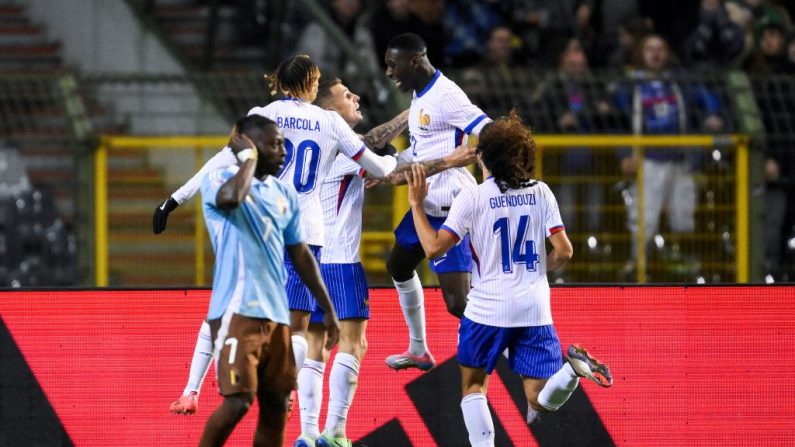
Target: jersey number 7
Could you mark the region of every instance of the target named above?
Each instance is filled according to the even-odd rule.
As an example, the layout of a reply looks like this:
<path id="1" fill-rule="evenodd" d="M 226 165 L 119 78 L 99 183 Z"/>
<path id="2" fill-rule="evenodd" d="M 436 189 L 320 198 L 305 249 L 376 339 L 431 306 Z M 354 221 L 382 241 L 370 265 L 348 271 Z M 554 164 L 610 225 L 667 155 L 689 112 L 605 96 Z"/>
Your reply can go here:
<path id="1" fill-rule="evenodd" d="M 536 250 L 536 243 L 531 240 L 526 240 L 528 227 L 531 219 L 529 215 L 521 215 L 519 221 L 516 236 L 511 250 L 511 229 L 510 220 L 507 216 L 499 219 L 494 223 L 493 230 L 494 234 L 499 234 L 501 248 L 502 268 L 504 273 L 513 273 L 513 264 L 525 264 L 527 271 L 536 272 L 540 257 Z"/>

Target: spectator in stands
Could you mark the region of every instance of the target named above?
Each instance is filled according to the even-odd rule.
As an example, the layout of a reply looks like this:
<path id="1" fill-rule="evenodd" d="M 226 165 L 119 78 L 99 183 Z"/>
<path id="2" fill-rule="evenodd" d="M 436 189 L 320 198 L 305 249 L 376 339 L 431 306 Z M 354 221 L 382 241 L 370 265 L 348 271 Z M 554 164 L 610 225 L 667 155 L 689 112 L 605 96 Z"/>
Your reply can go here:
<path id="1" fill-rule="evenodd" d="M 445 48 L 446 42 L 444 20 L 446 0 L 387 0 L 378 4 L 369 17 L 369 28 L 381 66 L 385 68 L 384 55 L 389 41 L 397 35 L 409 32 L 420 35 L 426 42 L 428 47 L 428 56 L 430 60 L 439 61 L 436 66 L 445 67 Z"/>
<path id="2" fill-rule="evenodd" d="M 631 16 L 620 22 L 618 29 L 617 41 L 612 46 L 605 57 L 605 65 L 612 68 L 623 68 L 628 69 L 635 68 L 633 65 L 636 59 L 635 54 L 638 43 L 647 35 L 652 32 L 653 25 L 650 20 L 637 16 Z"/>
<path id="3" fill-rule="evenodd" d="M 544 87 L 545 91 L 541 96 L 544 103 L 541 107 L 551 116 L 556 118 L 556 132 L 570 134 L 616 132 L 608 124 L 611 107 L 607 98 L 601 94 L 603 86 L 590 76 L 587 56 L 578 39 L 571 38 L 560 53 L 558 71 Z M 561 203 L 561 214 L 568 227 L 574 232 L 588 231 L 592 235 L 600 229 L 604 199 L 604 185 L 592 182 L 578 183 L 564 181 L 552 188 Z M 592 149 L 586 148 L 569 147 L 564 149 L 561 155 L 561 175 L 566 176 L 595 176 L 594 165 L 595 158 Z M 574 209 L 584 201 L 586 205 L 585 219 L 578 219 Z"/>
<path id="4" fill-rule="evenodd" d="M 426 42 L 428 58 L 436 63 L 437 67 L 442 66 L 446 61 L 444 57 L 444 51 L 446 43 L 446 37 L 443 19 L 445 10 L 445 0 L 408 0 L 409 9 L 411 13 L 410 20 L 410 27 L 408 31 L 419 35 Z M 384 53 L 379 56 L 383 59 Z"/>
<path id="5" fill-rule="evenodd" d="M 486 49 L 483 53 L 480 65 L 482 69 L 489 70 L 497 70 L 504 79 L 509 80 L 512 76 L 511 69 L 517 66 L 518 62 L 514 50 L 514 41 L 517 40 L 515 35 L 507 26 L 497 26 L 492 29 L 489 36 Z"/>
<path id="6" fill-rule="evenodd" d="M 387 0 L 378 4 L 369 16 L 369 28 L 375 47 L 376 56 L 383 69 L 386 67 L 383 56 L 386 51 L 388 42 L 395 36 L 411 31 L 411 12 L 409 4 L 409 0 Z"/>
<path id="7" fill-rule="evenodd" d="M 473 2 L 469 0 L 448 0 L 445 5 L 444 20 L 447 36 L 445 50 L 446 65 L 461 67 L 470 65 L 486 51 L 486 42 L 489 41 L 490 33 L 500 22 L 500 16 L 491 9 L 489 4 L 484 2 Z"/>
<path id="8" fill-rule="evenodd" d="M 759 35 L 758 44 L 747 60 L 745 66 L 746 70 L 753 74 L 761 74 L 788 73 L 789 65 L 787 54 L 785 28 L 779 22 L 769 22 L 761 28 Z"/>
<path id="9" fill-rule="evenodd" d="M 671 70 L 672 57 L 670 47 L 661 36 L 653 34 L 643 39 L 640 45 L 641 69 L 631 74 L 629 86 L 620 87 L 615 93 L 616 106 L 626 113 L 636 134 L 676 134 L 701 131 L 718 132 L 724 128 L 724 123 L 719 115 L 720 105 L 716 96 L 701 86 L 677 81 Z M 695 230 L 695 213 L 697 197 L 696 185 L 692 170 L 699 156 L 693 149 L 663 148 L 645 148 L 643 161 L 644 219 L 644 241 L 647 242 L 658 233 L 660 215 L 664 206 L 667 210 L 668 226 L 674 234 L 691 233 Z M 637 234 L 638 226 L 637 187 L 633 185 L 626 200 L 628 207 L 628 225 L 633 235 Z M 621 160 L 622 171 L 628 175 L 634 175 L 637 161 L 630 155 Z M 673 240 L 668 253 L 679 257 L 679 241 Z"/>
<path id="10" fill-rule="evenodd" d="M 726 7 L 729 9 L 734 8 L 745 11 L 745 15 L 750 16 L 751 23 L 751 27 L 754 33 L 758 35 L 762 28 L 769 23 L 777 23 L 786 29 L 791 25 L 791 19 L 786 9 L 767 0 L 728 0 Z"/>
<path id="11" fill-rule="evenodd" d="M 554 48 L 561 48 L 570 37 L 574 36 L 579 38 L 587 50 L 591 49 L 595 40 L 595 31 L 592 23 L 594 4 L 593 0 L 561 0 L 557 1 L 535 0 L 516 0 L 514 4 L 512 21 L 513 29 L 520 33 L 529 62 L 544 63 L 553 65 L 557 56 L 554 52 Z"/>
<path id="12" fill-rule="evenodd" d="M 295 53 L 308 54 L 324 73 L 332 73 L 350 80 L 352 83 L 356 78 L 356 74 L 360 69 L 355 61 L 345 55 L 338 43 L 326 29 L 316 22 L 311 22 L 302 32 L 295 49 Z M 360 60 L 373 72 L 377 72 L 378 66 L 377 59 L 371 34 L 359 22 L 361 6 L 359 0 L 332 0 L 331 5 L 331 17 L 343 32 L 353 43 L 357 49 Z"/>
<path id="13" fill-rule="evenodd" d="M 745 48 L 745 36 L 740 26 L 731 20 L 728 13 L 724 7 L 721 0 L 702 0 L 698 25 L 689 38 L 685 48 L 688 64 L 693 67 L 706 68 L 729 67 L 735 64 Z"/>

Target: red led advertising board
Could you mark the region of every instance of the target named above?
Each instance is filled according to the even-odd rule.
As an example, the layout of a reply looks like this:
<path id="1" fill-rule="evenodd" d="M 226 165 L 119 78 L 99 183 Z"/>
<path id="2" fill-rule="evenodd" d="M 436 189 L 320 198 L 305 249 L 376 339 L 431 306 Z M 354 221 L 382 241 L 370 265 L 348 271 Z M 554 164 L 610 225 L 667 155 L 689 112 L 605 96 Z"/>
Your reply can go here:
<path id="1" fill-rule="evenodd" d="M 500 446 L 603 445 L 650 446 L 705 445 L 795 446 L 795 287 L 577 287 L 552 289 L 553 315 L 562 344 L 581 343 L 613 370 L 614 386 L 607 390 L 585 381 L 565 407 L 530 429 L 524 423 L 525 404 L 519 381 L 503 363 L 491 377 L 488 394 Z M 206 418 L 219 403 L 212 369 L 204 387 L 197 416 L 170 415 L 167 407 L 184 389 L 197 332 L 206 310 L 209 294 L 207 290 L 88 291 L 0 291 L 0 445 L 14 445 L 27 425 L 40 424 L 32 398 L 38 392 L 54 411 L 53 421 L 62 426 L 69 443 L 79 446 L 196 446 Z M 426 290 L 429 346 L 440 364 L 429 372 L 389 370 L 383 363 L 385 356 L 406 350 L 407 332 L 395 292 L 389 289 L 371 290 L 371 320 L 368 327 L 369 348 L 361 367 L 360 383 L 349 415 L 348 436 L 360 446 L 466 446 L 466 434 L 459 408 L 460 394 L 455 358 L 457 321 L 446 313 L 439 291 Z M 257 409 L 255 404 L 227 445 L 251 445 Z M 292 445 L 300 430 L 298 414 L 288 423 L 286 445 Z M 23 380 L 32 371 L 31 385 Z M 320 423 L 325 420 L 325 401 Z"/>

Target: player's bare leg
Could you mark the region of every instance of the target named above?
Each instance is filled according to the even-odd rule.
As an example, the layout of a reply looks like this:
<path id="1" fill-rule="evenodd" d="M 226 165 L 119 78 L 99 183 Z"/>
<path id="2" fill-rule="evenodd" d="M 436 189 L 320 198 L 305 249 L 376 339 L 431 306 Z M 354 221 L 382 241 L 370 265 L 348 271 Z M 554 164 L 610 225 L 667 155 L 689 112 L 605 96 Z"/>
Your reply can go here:
<path id="1" fill-rule="evenodd" d="M 329 398 L 327 419 L 322 436 L 317 441 L 317 447 L 335 447 L 339 445 L 350 445 L 346 432 L 347 415 L 355 394 L 358 385 L 359 367 L 367 349 L 367 342 L 365 334 L 367 325 L 367 319 L 347 319 L 341 321 L 341 328 L 338 351 L 334 359 L 329 379 Z"/>
<path id="2" fill-rule="evenodd" d="M 473 368 L 460 366 L 462 377 L 462 395 L 461 408 L 471 445 L 484 446 L 494 446 L 494 440 L 495 434 L 493 422 L 488 406 L 487 396 L 488 376 L 484 368 Z"/>
<path id="3" fill-rule="evenodd" d="M 427 370 L 435 366 L 435 362 L 426 345 L 426 334 L 424 300 L 423 289 L 415 270 L 420 261 L 425 258 L 424 250 L 419 246 L 408 249 L 395 244 L 387 262 L 387 269 L 392 277 L 399 296 L 400 303 L 409 332 L 410 342 L 409 347 L 406 352 L 388 357 L 385 362 L 391 368 L 398 370 L 412 367 Z"/>
<path id="4" fill-rule="evenodd" d="M 467 297 L 471 287 L 471 274 L 468 272 L 450 272 L 438 274 L 439 283 L 446 306 L 449 313 L 459 319 L 463 317 L 467 302 Z"/>
<path id="5" fill-rule="evenodd" d="M 199 444 L 200 447 L 208 447 L 223 446 L 237 424 L 245 415 L 248 411 L 253 400 L 254 396 L 248 393 L 240 393 L 224 397 L 222 404 L 213 412 L 207 422 Z"/>
<path id="6" fill-rule="evenodd" d="M 273 386 L 273 384 L 265 384 L 260 386 L 257 395 L 259 406 L 259 413 L 257 426 L 254 438 L 254 447 L 282 447 L 284 443 L 284 435 L 287 418 L 287 413 L 288 401 L 291 389 L 287 386 Z"/>

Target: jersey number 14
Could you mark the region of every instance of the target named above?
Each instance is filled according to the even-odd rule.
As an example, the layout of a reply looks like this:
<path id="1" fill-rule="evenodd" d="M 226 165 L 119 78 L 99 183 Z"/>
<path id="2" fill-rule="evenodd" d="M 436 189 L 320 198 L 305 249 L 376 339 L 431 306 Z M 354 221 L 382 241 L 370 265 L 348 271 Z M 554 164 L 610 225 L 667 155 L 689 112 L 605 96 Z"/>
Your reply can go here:
<path id="1" fill-rule="evenodd" d="M 506 217 L 499 218 L 494 224 L 493 229 L 494 235 L 498 234 L 500 238 L 502 265 L 503 273 L 513 273 L 513 264 L 525 264 L 527 271 L 533 272 L 537 271 L 537 267 L 540 257 L 536 249 L 536 242 L 526 239 L 531 216 L 526 215 L 522 215 L 519 220 L 516 236 L 512 243 L 510 219 Z"/>

